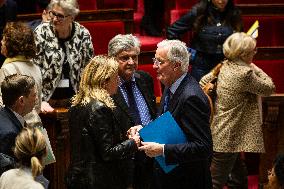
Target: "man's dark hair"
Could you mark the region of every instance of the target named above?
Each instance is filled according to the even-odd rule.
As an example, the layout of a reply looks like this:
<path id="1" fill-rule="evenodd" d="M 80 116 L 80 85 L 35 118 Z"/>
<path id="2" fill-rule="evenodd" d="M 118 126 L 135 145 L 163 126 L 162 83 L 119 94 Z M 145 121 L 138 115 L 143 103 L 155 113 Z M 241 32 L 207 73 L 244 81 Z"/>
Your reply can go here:
<path id="1" fill-rule="evenodd" d="M 32 77 L 25 75 L 15 74 L 13 75 L 7 76 L 4 80 L 1 85 L 2 99 L 4 105 L 8 107 L 12 107 L 16 101 L 20 96 L 28 96 L 35 85 L 35 81 Z"/>

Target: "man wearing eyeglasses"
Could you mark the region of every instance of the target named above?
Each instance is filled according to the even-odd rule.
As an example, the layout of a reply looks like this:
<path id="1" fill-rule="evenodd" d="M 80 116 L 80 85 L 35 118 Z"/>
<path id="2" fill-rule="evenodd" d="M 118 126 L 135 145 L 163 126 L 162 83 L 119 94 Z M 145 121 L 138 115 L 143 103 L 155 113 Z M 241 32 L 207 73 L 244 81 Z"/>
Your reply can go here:
<path id="1" fill-rule="evenodd" d="M 142 71 L 137 71 L 138 63 L 138 56 L 140 53 L 140 42 L 136 37 L 130 34 L 124 35 L 119 34 L 110 40 L 108 47 L 108 55 L 114 57 L 119 62 L 119 89 L 116 95 L 113 96 L 116 106 L 114 113 L 125 135 L 129 129 L 134 126 L 138 128 L 143 127 L 140 125 L 146 125 L 156 117 L 156 103 L 154 93 L 153 81 L 150 75 Z M 134 165 L 127 170 L 129 173 L 129 187 L 137 189 L 147 189 L 150 187 L 152 176 L 152 160 L 146 157 L 145 154 L 141 152 L 133 155 Z"/>
<path id="2" fill-rule="evenodd" d="M 158 44 L 154 60 L 153 68 L 156 70 L 158 79 L 166 86 L 162 98 L 159 114 L 169 111 L 179 126 L 183 131 L 187 138 L 187 142 L 178 144 L 161 144 L 153 142 L 141 142 L 142 146 L 138 149 L 144 151 L 148 157 L 164 156 L 167 165 L 177 164 L 177 167 L 167 174 L 163 172 L 159 165 L 155 163 L 154 173 L 156 186 L 159 189 L 210 189 L 212 186 L 210 171 L 210 162 L 212 154 L 212 139 L 209 125 L 210 109 L 207 97 L 202 90 L 198 83 L 188 72 L 188 68 L 190 55 L 185 44 L 178 40 L 164 40 Z"/>

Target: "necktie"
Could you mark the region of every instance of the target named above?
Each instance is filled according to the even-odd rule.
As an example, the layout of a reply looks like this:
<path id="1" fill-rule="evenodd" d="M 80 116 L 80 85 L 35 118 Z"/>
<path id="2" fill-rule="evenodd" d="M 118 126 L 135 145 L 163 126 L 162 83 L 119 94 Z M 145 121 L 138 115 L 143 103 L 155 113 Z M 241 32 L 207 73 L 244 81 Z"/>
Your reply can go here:
<path id="1" fill-rule="evenodd" d="M 166 92 L 166 96 L 165 97 L 163 110 L 164 112 L 168 111 L 170 100 L 172 94 L 169 88 L 168 88 Z"/>
<path id="2" fill-rule="evenodd" d="M 141 124 L 141 120 L 138 109 L 133 92 L 132 87 L 132 85 L 135 83 L 132 81 L 128 82 L 125 82 L 124 85 L 127 93 L 129 108 L 129 112 L 130 116 L 134 121 L 136 125 Z"/>

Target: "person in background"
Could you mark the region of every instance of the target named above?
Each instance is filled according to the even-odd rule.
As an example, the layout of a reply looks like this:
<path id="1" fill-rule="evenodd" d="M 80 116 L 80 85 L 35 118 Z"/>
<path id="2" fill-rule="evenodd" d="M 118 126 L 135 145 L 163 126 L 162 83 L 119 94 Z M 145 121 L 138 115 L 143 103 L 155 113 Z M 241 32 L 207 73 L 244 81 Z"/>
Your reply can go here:
<path id="1" fill-rule="evenodd" d="M 271 170 L 269 171 L 268 180 L 268 184 L 263 188 L 266 189 L 283 189 L 284 187 L 284 155 L 282 154 L 278 154 L 273 164 L 273 166 Z"/>
<path id="2" fill-rule="evenodd" d="M 7 22 L 11 21 L 15 21 L 17 17 L 17 4 L 12 0 L 0 0 L 0 40 L 2 40 L 2 38 L 3 30 Z M 1 67 L 5 59 L 5 56 L 0 53 L 0 67 Z M 1 47 L 1 43 L 0 45 Z"/>
<path id="3" fill-rule="evenodd" d="M 162 97 L 159 115 L 167 111 L 171 113 L 173 117 L 186 136 L 188 142 L 179 144 L 161 144 L 153 142 L 141 142 L 142 146 L 138 149 L 145 151 L 146 155 L 150 157 L 154 157 L 164 155 L 166 165 L 179 164 L 172 171 L 166 174 L 156 162 L 154 169 L 155 188 L 162 189 L 186 189 L 190 188 L 199 189 L 210 189 L 212 186 L 210 171 L 210 162 L 212 154 L 212 139 L 209 125 L 210 113 L 210 109 L 208 100 L 198 83 L 188 72 L 188 68 L 190 56 L 184 43 L 178 40 L 164 40 L 158 44 L 155 55 L 153 68 L 157 71 L 157 77 L 165 86 L 164 92 Z"/>
<path id="4" fill-rule="evenodd" d="M 18 160 L 19 164 L 19 168 L 11 169 L 3 173 L 0 179 L 0 189 L 44 189 L 41 183 L 38 182 L 34 179 L 38 176 L 41 175 L 44 168 L 43 162 L 43 158 L 47 155 L 47 147 L 44 136 L 38 128 L 34 127 L 25 127 L 21 131 L 16 138 L 14 152 L 15 156 Z"/>
<path id="5" fill-rule="evenodd" d="M 164 0 L 144 0 L 144 15 L 143 15 L 140 27 L 143 33 L 143 31 L 144 31 L 146 35 L 153 36 L 161 36 L 162 34 L 162 25 L 164 24 L 163 22 L 165 5 L 164 4 Z"/>
<path id="6" fill-rule="evenodd" d="M 0 86 L 5 77 L 15 74 L 27 75 L 33 77 L 36 83 L 36 89 L 37 93 L 36 104 L 34 108 L 31 112 L 24 116 L 26 123 L 30 125 L 42 125 L 41 120 L 38 114 L 40 112 L 41 102 L 41 97 L 42 79 L 41 72 L 38 66 L 33 63 L 31 59 L 35 57 L 36 53 L 36 49 L 33 31 L 24 23 L 20 22 L 8 22 L 4 30 L 3 37 L 1 42 L 2 46 L 1 47 L 1 53 L 7 57 L 3 65 L 0 70 Z M 0 92 L 0 105 L 2 104 L 1 91 Z"/>
<path id="7" fill-rule="evenodd" d="M 51 19 L 49 13 L 50 8 L 48 6 L 43 10 L 42 14 L 42 18 L 40 19 L 33 20 L 28 22 L 28 25 L 32 28 L 33 32 L 37 26 L 43 23 L 49 22 Z"/>
<path id="8" fill-rule="evenodd" d="M 49 15 L 51 19 L 50 22 L 40 24 L 35 30 L 36 43 L 37 49 L 37 55 L 34 60 L 35 62 L 41 69 L 43 81 L 42 92 L 42 99 L 41 112 L 51 112 L 55 109 L 49 104 L 53 99 L 54 104 L 59 103 L 64 104 L 58 106 L 68 106 L 69 99 L 77 92 L 81 73 L 82 70 L 93 56 L 93 46 L 90 33 L 85 27 L 74 21 L 79 12 L 77 0 L 51 0 L 48 6 L 50 8 Z M 64 103 L 64 99 L 67 99 L 67 103 Z"/>
<path id="9" fill-rule="evenodd" d="M 194 58 L 191 62 L 192 62 L 192 69 L 191 74 L 198 82 L 202 76 L 206 74 L 220 62 L 225 58 L 222 51 L 222 45 L 228 36 L 235 32 L 243 31 L 243 26 L 241 18 L 240 12 L 234 5 L 233 0 L 200 0 L 189 12 L 178 20 L 172 25 L 167 29 L 167 39 L 180 39 L 181 35 L 189 31 L 193 31 L 193 37 L 191 41 L 190 46 L 196 52 Z"/>
<path id="10" fill-rule="evenodd" d="M 216 90 L 217 96 L 214 106 L 215 108 L 211 128 L 213 140 L 213 157 L 211 165 L 211 171 L 214 189 L 222 189 L 225 183 L 231 188 L 248 188 L 247 177 L 247 170 L 245 164 L 240 156 L 240 152 L 265 153 L 262 129 L 262 123 L 259 96 L 267 96 L 272 94 L 275 89 L 272 79 L 252 62 L 253 58 L 256 53 L 256 40 L 249 35 L 241 32 L 237 32 L 228 37 L 223 46 L 223 51 L 227 60 L 223 61 L 218 77 Z M 213 78 L 211 72 L 202 78 L 200 82 L 202 86 Z"/>
<path id="11" fill-rule="evenodd" d="M 131 159 L 133 155 L 137 150 L 140 143 L 140 138 L 138 135 L 132 136 L 128 135 L 128 139 L 125 139 L 126 132 L 124 132 L 118 124 L 120 124 L 114 116 L 115 104 L 111 96 L 117 92 L 118 84 L 118 64 L 113 58 L 109 58 L 103 55 L 94 57 L 84 70 L 80 84 L 79 91 L 72 99 L 72 105 L 69 111 L 70 143 L 71 147 L 71 161 L 68 173 L 66 178 L 68 189 L 84 189 L 88 188 L 105 189 L 125 189 L 129 187 L 128 179 L 129 171 L 131 167 Z"/>
<path id="12" fill-rule="evenodd" d="M 25 125 L 24 116 L 28 113 L 32 111 L 34 107 L 36 98 L 36 91 L 35 82 L 32 77 L 23 75 L 16 74 L 14 75 L 7 76 L 4 80 L 1 85 L 2 99 L 5 106 L 0 108 L 0 152 L 9 156 L 14 157 L 12 150 L 12 148 L 14 145 L 15 139 L 17 135 Z"/>
<path id="13" fill-rule="evenodd" d="M 119 86 L 118 92 L 111 96 L 114 100 L 116 107 L 114 111 L 115 116 L 123 132 L 127 132 L 132 127 L 136 125 L 146 125 L 156 118 L 156 99 L 154 93 L 154 86 L 152 78 L 149 74 L 143 71 L 138 71 L 138 57 L 140 53 L 140 41 L 134 36 L 130 34 L 122 35 L 123 34 L 118 34 L 109 41 L 108 48 L 108 55 L 115 58 L 118 62 Z M 129 172 L 130 183 L 132 181 L 134 189 L 140 189 L 138 188 L 146 189 L 150 187 L 152 176 L 152 159 L 146 157 L 144 153 L 138 152 L 135 155 L 134 162 L 135 166 L 133 172 Z"/>

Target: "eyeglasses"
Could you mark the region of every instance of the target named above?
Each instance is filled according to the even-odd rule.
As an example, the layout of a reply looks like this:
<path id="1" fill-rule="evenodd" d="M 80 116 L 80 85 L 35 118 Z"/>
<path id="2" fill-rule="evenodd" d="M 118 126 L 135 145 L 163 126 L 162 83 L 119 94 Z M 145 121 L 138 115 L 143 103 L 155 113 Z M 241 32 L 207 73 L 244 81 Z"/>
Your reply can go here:
<path id="1" fill-rule="evenodd" d="M 118 60 L 122 61 L 123 62 L 127 62 L 131 59 L 133 59 L 131 60 L 135 62 L 138 61 L 138 55 L 125 55 L 123 56 L 118 56 Z"/>
<path id="2" fill-rule="evenodd" d="M 49 15 L 51 18 L 52 19 L 55 17 L 57 17 L 58 21 L 63 21 L 65 18 L 71 16 L 69 15 L 65 16 L 65 15 L 60 14 L 53 11 L 49 11 Z"/>
<path id="3" fill-rule="evenodd" d="M 153 62 L 154 65 L 158 67 L 166 62 L 166 60 L 159 60 L 156 58 L 152 58 Z"/>

